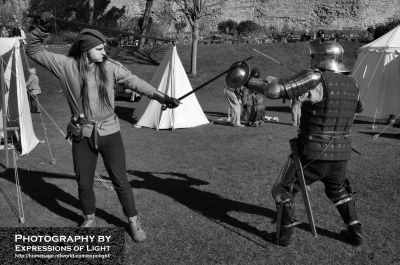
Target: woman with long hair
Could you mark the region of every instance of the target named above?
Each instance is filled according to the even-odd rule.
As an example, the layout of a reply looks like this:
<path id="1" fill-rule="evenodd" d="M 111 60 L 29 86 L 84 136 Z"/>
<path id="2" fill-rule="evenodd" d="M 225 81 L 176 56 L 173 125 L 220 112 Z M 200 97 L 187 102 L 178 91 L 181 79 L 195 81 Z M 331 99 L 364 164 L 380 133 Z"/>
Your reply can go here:
<path id="1" fill-rule="evenodd" d="M 102 156 L 107 171 L 113 184 L 125 215 L 128 219 L 134 242 L 142 242 L 146 239 L 146 235 L 139 222 L 133 194 L 126 175 L 126 162 L 125 151 L 120 132 L 120 126 L 118 118 L 114 111 L 114 93 L 113 86 L 116 82 L 127 88 L 156 100 L 170 108 L 178 107 L 179 103 L 176 99 L 163 94 L 147 83 L 134 75 L 121 64 L 108 58 L 105 51 L 106 38 L 99 31 L 90 29 L 83 29 L 76 39 L 67 56 L 50 52 L 43 49 L 43 41 L 49 35 L 48 31 L 51 27 L 51 13 L 45 12 L 40 15 L 40 24 L 32 33 L 32 37 L 28 45 L 26 52 L 29 57 L 54 74 L 60 80 L 62 89 L 68 100 L 72 115 L 71 120 L 67 127 L 68 136 L 72 141 L 72 153 L 75 173 L 78 184 L 78 193 L 83 213 L 85 219 L 81 227 L 96 227 L 95 206 L 95 197 L 93 186 L 98 154 Z"/>

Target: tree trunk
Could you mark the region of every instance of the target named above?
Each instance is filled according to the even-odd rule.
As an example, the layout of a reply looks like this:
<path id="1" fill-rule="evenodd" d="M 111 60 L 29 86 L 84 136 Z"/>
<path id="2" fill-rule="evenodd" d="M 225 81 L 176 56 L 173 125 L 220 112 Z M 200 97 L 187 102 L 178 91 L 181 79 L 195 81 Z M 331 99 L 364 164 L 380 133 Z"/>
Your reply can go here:
<path id="1" fill-rule="evenodd" d="M 195 20 L 197 21 L 194 21 L 192 29 L 192 41 L 191 60 L 191 69 L 190 73 L 193 75 L 196 75 L 197 73 L 197 55 L 199 36 L 199 20 Z"/>
<path id="2" fill-rule="evenodd" d="M 89 6 L 88 14 L 89 12 L 88 24 L 92 25 L 93 24 L 94 10 L 94 0 L 88 0 Z"/>
<path id="3" fill-rule="evenodd" d="M 145 11 L 143 17 L 143 21 L 140 34 L 146 35 L 148 28 L 150 14 L 151 10 L 154 0 L 147 0 L 146 2 L 146 6 Z M 139 42 L 139 45 L 138 50 L 141 51 L 144 49 L 145 42 L 146 40 L 145 38 L 141 38 Z"/>

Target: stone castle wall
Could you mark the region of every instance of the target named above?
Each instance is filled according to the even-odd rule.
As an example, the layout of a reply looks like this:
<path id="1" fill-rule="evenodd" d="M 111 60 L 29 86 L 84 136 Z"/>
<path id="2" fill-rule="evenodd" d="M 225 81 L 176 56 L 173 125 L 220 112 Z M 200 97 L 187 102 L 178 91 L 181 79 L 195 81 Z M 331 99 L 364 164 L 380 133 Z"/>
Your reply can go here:
<path id="1" fill-rule="evenodd" d="M 284 26 L 294 29 L 316 28 L 335 29 L 365 29 L 369 26 L 376 25 L 383 23 L 391 19 L 400 17 L 400 0 L 227 0 L 221 5 L 214 6 L 208 10 L 209 15 L 205 17 L 203 23 L 215 31 L 218 23 L 228 19 L 232 19 L 238 22 L 246 20 L 253 20 L 259 24 L 267 27 L 274 26 L 279 30 Z M 174 21 L 182 20 L 182 15 L 179 11 L 177 5 L 170 0 L 155 0 L 152 13 L 156 17 L 168 8 L 173 10 Z M 145 1 L 119 0 L 111 0 L 110 5 L 129 6 L 129 11 L 132 15 L 139 16 L 143 13 L 145 5 Z M 215 3 L 220 1 L 214 0 Z"/>
<path id="2" fill-rule="evenodd" d="M 268 27 L 275 27 L 278 31 L 284 27 L 295 30 L 314 29 L 319 28 L 340 30 L 345 29 L 365 29 L 369 26 L 376 25 L 387 21 L 391 19 L 400 17 L 400 0 L 227 0 L 220 5 L 216 5 L 206 10 L 207 14 L 200 23 L 200 28 L 207 28 L 212 31 L 217 30 L 217 24 L 223 20 L 232 19 L 238 22 L 246 20 L 253 20 L 259 24 Z M 185 20 L 182 13 L 174 0 L 154 0 L 152 11 L 152 15 L 153 19 L 166 27 L 170 31 L 174 31 L 173 25 L 178 21 Z M 140 17 L 144 12 L 146 0 L 95 0 L 95 5 L 100 6 L 102 10 L 121 9 L 125 6 L 125 17 Z M 82 9 L 82 4 L 87 1 L 81 0 L 31 0 L 31 7 L 33 8 L 37 5 L 41 9 L 45 7 L 57 6 L 57 13 L 60 14 L 73 6 L 77 9 Z M 215 3 L 220 2 L 220 0 L 211 0 L 207 3 Z M 189 26 L 186 30 L 190 31 Z"/>

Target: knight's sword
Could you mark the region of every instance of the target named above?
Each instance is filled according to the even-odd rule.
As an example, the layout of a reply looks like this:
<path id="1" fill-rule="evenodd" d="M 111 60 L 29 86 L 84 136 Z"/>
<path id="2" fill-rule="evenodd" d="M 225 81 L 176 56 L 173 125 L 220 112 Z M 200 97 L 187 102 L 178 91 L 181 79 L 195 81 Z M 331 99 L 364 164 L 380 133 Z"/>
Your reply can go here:
<path id="1" fill-rule="evenodd" d="M 253 48 L 254 51 L 264 56 L 277 63 L 291 71 L 295 73 L 296 73 L 298 72 L 294 70 L 286 66 L 286 65 L 271 57 Z"/>
<path id="2" fill-rule="evenodd" d="M 227 70 L 216 76 L 210 80 L 204 83 L 198 87 L 188 93 L 184 95 L 177 99 L 179 100 L 179 101 L 185 98 L 195 92 L 204 87 L 218 78 L 232 70 L 238 66 L 239 65 L 235 65 L 233 66 Z M 245 62 L 254 57 L 252 56 L 241 62 Z"/>
<path id="3" fill-rule="evenodd" d="M 197 91 L 204 87 L 210 83 L 214 81 L 218 78 L 232 70 L 238 66 L 236 63 L 235 65 L 230 68 L 227 70 L 223 72 L 196 88 L 182 96 L 177 99 L 178 100 L 180 104 L 182 104 L 180 101 L 185 98 Z M 253 56 L 252 56 L 239 63 L 243 63 L 253 58 Z M 167 108 L 164 104 L 162 107 L 162 110 L 166 110 Z"/>

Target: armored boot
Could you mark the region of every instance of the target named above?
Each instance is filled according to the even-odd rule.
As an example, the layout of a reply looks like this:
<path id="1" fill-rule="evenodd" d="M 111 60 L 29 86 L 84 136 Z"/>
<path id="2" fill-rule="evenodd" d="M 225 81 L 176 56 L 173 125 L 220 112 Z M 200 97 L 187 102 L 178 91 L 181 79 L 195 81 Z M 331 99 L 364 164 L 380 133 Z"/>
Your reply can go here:
<path id="1" fill-rule="evenodd" d="M 345 224 L 346 224 L 350 239 L 352 244 L 356 246 L 361 246 L 364 242 L 364 235 L 362 227 L 362 225 L 358 219 L 355 206 L 355 203 L 352 199 L 351 201 L 345 202 L 336 206 Z"/>
<path id="2" fill-rule="evenodd" d="M 352 195 L 353 194 L 348 182 L 347 180 L 345 187 L 335 195 L 338 195 L 333 198 L 334 207 L 335 205 L 338 211 L 347 227 L 347 230 L 352 244 L 356 246 L 361 246 L 364 242 L 364 235 L 362 225 L 358 219 L 354 199 Z"/>
<path id="3" fill-rule="evenodd" d="M 277 211 L 277 226 L 276 233 L 272 234 L 270 240 L 272 243 L 286 247 L 292 244 L 292 236 L 294 232 L 294 227 L 297 223 L 293 217 L 295 212 L 295 208 L 294 201 L 290 201 L 292 202 L 276 203 Z"/>
<path id="4" fill-rule="evenodd" d="M 90 215 L 86 215 L 84 216 L 85 220 L 81 226 L 79 227 L 86 227 L 84 228 L 92 227 L 96 227 L 96 218 L 94 213 Z"/>
<path id="5" fill-rule="evenodd" d="M 135 217 L 129 217 L 128 220 L 130 226 L 130 230 L 132 235 L 133 240 L 137 243 L 141 243 L 145 241 L 146 239 L 146 234 L 142 228 L 141 227 L 137 216 L 133 216 Z"/>
<path id="6" fill-rule="evenodd" d="M 295 196 L 294 183 L 295 177 L 294 164 L 292 159 L 287 158 L 281 172 L 276 184 L 272 188 L 271 192 L 276 204 L 277 212 L 277 223 L 276 232 L 268 236 L 267 241 L 271 242 L 278 245 L 284 246 L 288 246 L 292 244 L 292 236 L 294 232 L 294 226 L 300 222 L 296 222 L 294 218 L 295 212 Z"/>
<path id="7" fill-rule="evenodd" d="M 361 246 L 364 242 L 364 235 L 362 227 L 362 224 L 357 222 L 358 223 L 351 224 L 347 226 L 347 229 L 348 231 L 353 245 L 357 246 Z"/>

